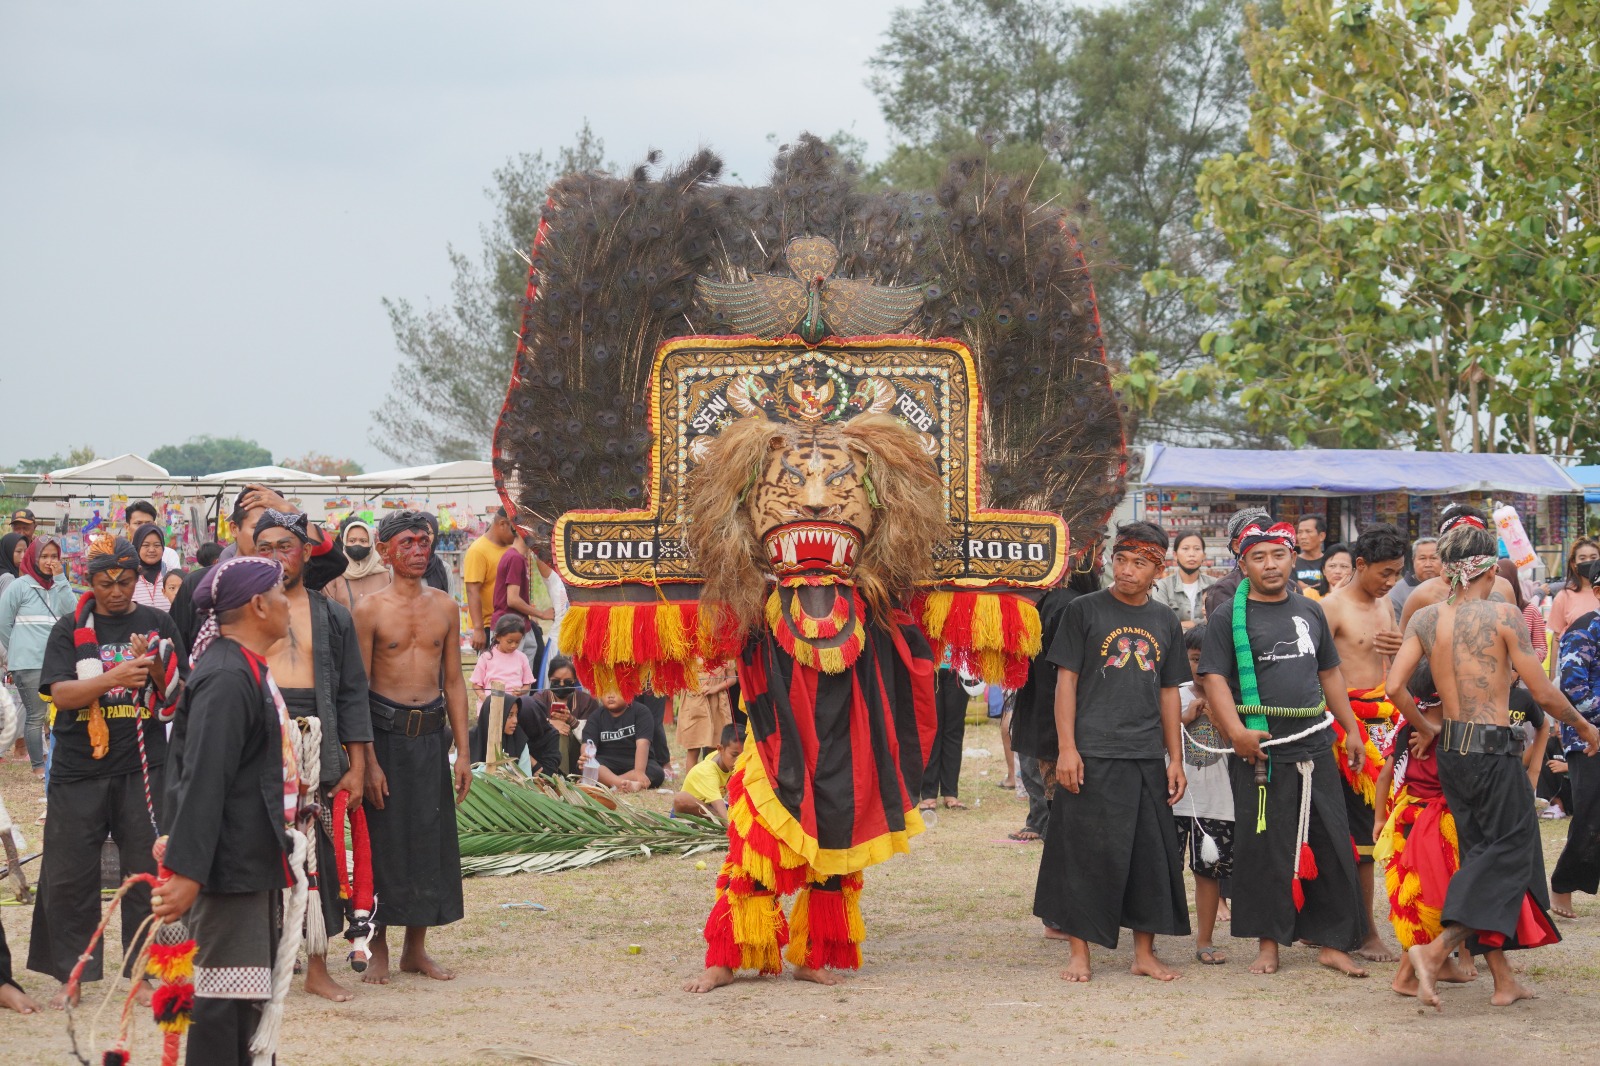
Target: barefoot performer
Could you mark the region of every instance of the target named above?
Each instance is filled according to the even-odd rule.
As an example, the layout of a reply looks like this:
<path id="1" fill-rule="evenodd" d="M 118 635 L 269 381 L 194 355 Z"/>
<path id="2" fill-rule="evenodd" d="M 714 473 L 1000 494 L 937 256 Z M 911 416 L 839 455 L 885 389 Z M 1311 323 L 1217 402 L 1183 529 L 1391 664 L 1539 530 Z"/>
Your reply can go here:
<path id="1" fill-rule="evenodd" d="M 1514 975 L 1503 952 L 1555 943 L 1560 937 L 1549 917 L 1541 839 L 1528 777 L 1522 762 L 1523 735 L 1510 724 L 1508 701 L 1512 680 L 1518 675 L 1544 711 L 1575 729 L 1590 755 L 1600 748 L 1600 735 L 1545 675 L 1534 654 L 1525 621 L 1512 603 L 1492 602 L 1497 559 L 1495 534 L 1475 524 L 1461 523 L 1441 537 L 1439 549 L 1450 596 L 1416 613 L 1390 672 L 1390 684 L 1409 723 L 1419 734 L 1437 740 L 1439 780 L 1457 829 L 1461 863 L 1450 883 L 1441 917 L 1443 931 L 1433 941 L 1409 948 L 1420 1001 L 1441 1009 L 1437 986 L 1447 955 L 1463 945 L 1474 954 L 1485 954 L 1495 982 L 1491 1003 L 1501 1007 L 1533 995 Z M 1436 724 L 1417 711 L 1399 686 L 1426 654 L 1442 703 L 1443 722 Z"/>
<path id="2" fill-rule="evenodd" d="M 1089 941 L 1114 950 L 1122 927 L 1134 930 L 1133 973 L 1168 982 L 1182 976 L 1156 958 L 1154 935 L 1188 935 L 1190 930 L 1177 827 L 1171 808 L 1185 791 L 1178 690 L 1191 677 L 1177 613 L 1149 595 L 1164 570 L 1168 535 L 1153 524 L 1137 522 L 1119 526 L 1112 548 L 1113 586 L 1072 601 L 1058 628 L 1048 656 L 1056 668 L 1055 713 L 1061 752 L 1055 769 L 1058 782 L 1038 876 L 1034 914 L 1069 935 L 1072 957 L 1061 978 L 1073 983 L 1091 980 Z"/>
<path id="3" fill-rule="evenodd" d="M 1384 685 L 1390 659 L 1399 648 L 1402 638 L 1388 595 L 1403 569 L 1407 545 L 1397 530 L 1387 525 L 1374 525 L 1358 538 L 1353 548 L 1355 568 L 1352 578 L 1323 598 L 1321 605 L 1338 654 L 1352 712 L 1361 724 L 1361 737 L 1366 743 L 1366 760 L 1357 771 L 1344 756 L 1344 730 L 1335 722 L 1332 749 L 1340 773 L 1350 830 L 1358 853 L 1358 875 L 1363 901 L 1365 940 L 1355 954 L 1368 962 L 1392 962 L 1394 956 L 1379 937 L 1373 918 L 1375 867 L 1373 859 L 1375 812 L 1379 797 L 1375 785 L 1399 720 L 1399 713 L 1387 696 Z"/>
<path id="4" fill-rule="evenodd" d="M 3 926 L 0 926 L 0 1006 L 24 1014 L 33 1014 L 39 1010 L 37 1003 L 30 998 L 14 977 L 10 951 L 6 941 Z"/>
<path id="5" fill-rule="evenodd" d="M 280 1010 L 292 976 L 293 959 L 284 957 L 283 945 L 296 946 L 300 937 L 282 938 L 282 890 L 293 885 L 291 834 L 303 797 L 295 755 L 298 735 L 270 673 L 265 653 L 287 635 L 290 608 L 282 587 L 282 567 L 268 559 L 241 556 L 217 564 L 193 593 L 198 623 L 194 668 L 174 726 L 169 821 L 164 863 L 173 876 L 153 900 L 153 912 L 168 922 L 183 917 L 195 941 L 194 1002 L 186 1062 L 207 1066 L 251 1063 L 255 1038 L 268 1057 L 276 1043 L 276 1024 L 262 1024 Z"/>
<path id="6" fill-rule="evenodd" d="M 1349 704 L 1337 653 L 1320 606 L 1287 589 L 1295 541 L 1292 527 L 1256 523 L 1243 530 L 1239 539 L 1243 578 L 1231 603 L 1217 609 L 1209 619 L 1201 666 L 1207 701 L 1215 722 L 1232 743 L 1231 775 L 1235 802 L 1232 934 L 1260 939 L 1260 950 L 1250 972 L 1276 973 L 1281 945 L 1303 939 L 1321 946 L 1320 963 L 1351 976 L 1367 975 L 1349 956 L 1366 938 L 1348 819 L 1326 730 L 1336 720 L 1346 729 L 1345 751 L 1358 771 L 1367 753 Z"/>
<path id="7" fill-rule="evenodd" d="M 55 707 L 48 808 L 27 967 L 64 982 L 52 1005 L 66 1007 L 66 983 L 101 919 L 101 848 L 108 835 L 115 841 L 126 873 L 156 872 L 152 850 L 161 818 L 167 738 L 159 713 L 170 715 L 176 688 L 156 706 L 147 696 L 155 690 L 166 692 L 178 675 L 168 677 L 158 650 L 166 647 L 176 674 L 187 674 L 188 662 L 176 627 L 167 613 L 133 602 L 139 558 L 129 541 L 101 536 L 90 544 L 87 563 L 90 591 L 50 630 L 40 680 L 40 694 L 52 697 Z M 121 922 L 124 952 L 149 911 L 149 887 L 139 884 L 122 897 Z M 81 980 L 101 980 L 103 942 L 81 975 Z"/>
<path id="8" fill-rule="evenodd" d="M 419 512 L 406 510 L 390 513 L 378 525 L 379 550 L 393 571 L 393 583 L 358 600 L 354 620 L 369 680 L 374 761 L 367 768 L 366 797 L 377 905 L 371 963 L 362 978 L 368 983 L 387 983 L 390 974 L 386 927 L 406 927 L 399 969 L 445 981 L 455 975 L 431 959 L 424 948 L 427 928 L 459 921 L 464 915 L 455 807 L 466 795 L 471 783 L 465 684 L 461 668 L 459 611 L 452 597 L 423 583 L 431 549 L 431 526 Z M 457 755 L 452 779 L 449 754 L 453 742 Z"/>
<path id="9" fill-rule="evenodd" d="M 364 792 L 365 770 L 373 736 L 366 675 L 353 619 L 347 609 L 324 594 L 307 589 L 302 576 L 312 548 L 305 514 L 267 509 L 254 524 L 253 555 L 276 560 L 283 569 L 290 623 L 288 634 L 268 651 L 267 660 L 294 721 L 318 720 L 321 732 L 320 781 L 314 783 L 321 815 L 315 823 L 313 900 L 320 908 L 321 925 L 308 920 L 308 935 L 305 990 L 337 1002 L 349 1001 L 350 993 L 330 976 L 327 965 L 328 938 L 346 930 L 347 906 L 340 894 L 337 857 L 327 815 L 333 810 L 335 793 L 343 792 L 359 803 Z"/>

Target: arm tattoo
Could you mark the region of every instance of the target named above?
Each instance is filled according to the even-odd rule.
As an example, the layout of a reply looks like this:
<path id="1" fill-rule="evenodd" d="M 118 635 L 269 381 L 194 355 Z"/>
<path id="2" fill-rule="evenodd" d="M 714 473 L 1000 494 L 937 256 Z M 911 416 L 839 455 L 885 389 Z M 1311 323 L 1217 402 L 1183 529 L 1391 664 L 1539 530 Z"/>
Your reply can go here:
<path id="1" fill-rule="evenodd" d="M 1438 605 L 1430 605 L 1414 614 L 1407 626 L 1406 636 L 1416 635 L 1423 645 L 1425 655 L 1432 651 L 1435 642 L 1438 612 Z"/>

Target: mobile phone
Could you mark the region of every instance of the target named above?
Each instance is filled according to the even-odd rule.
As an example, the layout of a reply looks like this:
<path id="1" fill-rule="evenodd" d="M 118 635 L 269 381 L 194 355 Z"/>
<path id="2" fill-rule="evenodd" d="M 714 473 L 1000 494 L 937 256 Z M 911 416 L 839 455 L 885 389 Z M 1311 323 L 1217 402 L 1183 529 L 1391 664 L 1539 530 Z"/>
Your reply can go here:
<path id="1" fill-rule="evenodd" d="M 552 698 L 550 708 L 552 716 L 558 710 L 564 714 L 569 712 L 567 704 L 563 701 L 558 699 Z"/>

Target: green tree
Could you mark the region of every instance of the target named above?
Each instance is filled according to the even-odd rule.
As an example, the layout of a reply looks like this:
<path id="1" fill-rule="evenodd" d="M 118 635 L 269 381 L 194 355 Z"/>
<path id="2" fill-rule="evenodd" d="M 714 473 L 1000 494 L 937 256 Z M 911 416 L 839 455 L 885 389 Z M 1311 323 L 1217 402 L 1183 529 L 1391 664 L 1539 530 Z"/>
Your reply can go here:
<path id="1" fill-rule="evenodd" d="M 1600 179 L 1592 151 L 1600 136 L 1600 8 L 1579 0 L 1552 0 L 1542 11 L 1517 0 L 1477 0 L 1466 24 L 1456 22 L 1456 0 L 1286 0 L 1282 27 L 1252 26 L 1245 43 L 1257 92 L 1251 100 L 1250 149 L 1209 160 L 1197 182 L 1205 218 L 1224 234 L 1236 260 L 1220 280 L 1176 268 L 1151 273 L 1152 291 L 1184 293 L 1202 311 L 1233 303 L 1239 316 L 1206 341 L 1216 365 L 1141 378 L 1141 399 L 1153 404 L 1170 395 L 1236 396 L 1259 426 L 1304 441 L 1351 446 L 1585 452 L 1597 444 L 1593 357 L 1600 277 Z"/>
<path id="2" fill-rule="evenodd" d="M 585 122 L 573 145 L 560 149 L 552 162 L 541 152 L 520 154 L 496 170 L 486 195 L 495 207 L 493 221 L 480 228 L 482 247 L 475 259 L 450 247 L 448 254 L 455 273 L 449 304 L 419 310 L 405 299 L 384 299 L 402 361 L 393 374 L 389 395 L 373 414 L 372 444 L 395 461 L 408 463 L 486 458 L 511 375 L 528 276 L 527 250 L 531 247 L 549 187 L 563 174 L 595 169 L 608 170 L 603 143 Z"/>
<path id="3" fill-rule="evenodd" d="M 272 453 L 255 442 L 236 438 L 219 438 L 207 435 L 192 438 L 183 444 L 162 446 L 151 451 L 148 456 L 149 461 L 166 468 L 171 475 L 183 477 L 201 476 L 231 470 L 272 464 Z"/>
<path id="4" fill-rule="evenodd" d="M 1227 248 L 1215 231 L 1197 231 L 1195 180 L 1204 158 L 1244 145 L 1250 79 L 1238 38 L 1244 26 L 1244 0 L 1131 0 L 1109 7 L 1070 7 L 1056 0 L 928 0 L 895 14 L 871 81 L 892 131 L 901 139 L 875 173 L 885 183 L 915 187 L 935 181 L 950 156 L 971 150 L 975 136 L 1006 138 L 996 153 L 1004 166 L 1036 171 L 1035 183 L 1047 194 L 1086 199 L 1101 226 L 1087 243 L 1111 360 L 1159 381 L 1205 362 L 1199 339 L 1226 320 L 1219 299 L 1204 307 L 1172 291 L 1146 289 L 1141 276 L 1166 264 L 1182 263 L 1184 274 L 1218 278 L 1227 263 Z M 1162 393 L 1142 410 L 1141 436 L 1166 439 L 1253 440 L 1235 410 L 1174 391 Z"/>
<path id="5" fill-rule="evenodd" d="M 364 472 L 362 465 L 351 459 L 340 459 L 321 453 L 312 451 L 296 458 L 287 458 L 280 460 L 279 465 L 287 468 L 324 476 L 353 476 Z"/>
<path id="6" fill-rule="evenodd" d="M 55 470 L 79 466 L 95 461 L 98 457 L 94 448 L 88 445 L 82 445 L 71 449 L 65 458 L 59 453 L 42 458 L 20 460 L 11 467 L 10 472 L 25 474 L 44 474 Z"/>

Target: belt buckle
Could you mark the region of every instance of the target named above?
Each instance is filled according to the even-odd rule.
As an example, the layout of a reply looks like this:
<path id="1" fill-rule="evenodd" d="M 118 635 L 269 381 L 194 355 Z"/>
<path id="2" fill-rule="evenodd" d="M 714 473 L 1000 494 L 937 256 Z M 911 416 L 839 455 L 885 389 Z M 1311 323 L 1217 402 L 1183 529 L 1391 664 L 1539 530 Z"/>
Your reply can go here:
<path id="1" fill-rule="evenodd" d="M 420 709 L 412 709 L 408 711 L 404 736 L 414 738 L 420 736 L 424 712 Z"/>
<path id="2" fill-rule="evenodd" d="M 1470 753 L 1472 739 L 1475 728 L 1475 723 L 1466 723 L 1461 730 L 1461 740 L 1457 749 L 1459 754 L 1466 754 Z"/>

